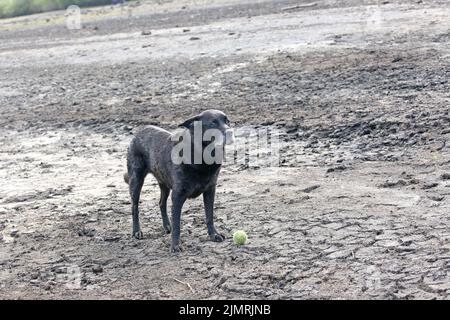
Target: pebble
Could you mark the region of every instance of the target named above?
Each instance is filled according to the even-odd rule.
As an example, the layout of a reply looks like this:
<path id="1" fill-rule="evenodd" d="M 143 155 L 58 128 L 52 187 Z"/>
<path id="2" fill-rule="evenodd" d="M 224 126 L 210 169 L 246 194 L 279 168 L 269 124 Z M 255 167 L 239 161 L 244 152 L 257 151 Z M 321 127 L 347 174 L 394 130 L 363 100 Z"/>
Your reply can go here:
<path id="1" fill-rule="evenodd" d="M 450 173 L 445 173 L 441 175 L 441 179 L 444 180 L 450 180 Z"/>
<path id="2" fill-rule="evenodd" d="M 103 271 L 103 267 L 98 265 L 96 267 L 95 265 L 92 269 L 92 271 L 96 274 L 102 273 Z"/>

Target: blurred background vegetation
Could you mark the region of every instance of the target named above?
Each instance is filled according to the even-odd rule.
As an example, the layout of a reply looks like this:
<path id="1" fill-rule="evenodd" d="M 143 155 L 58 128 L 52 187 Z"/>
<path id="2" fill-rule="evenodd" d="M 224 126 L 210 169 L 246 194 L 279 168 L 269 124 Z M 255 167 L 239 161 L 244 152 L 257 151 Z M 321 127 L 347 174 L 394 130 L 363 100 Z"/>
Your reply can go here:
<path id="1" fill-rule="evenodd" d="M 88 6 L 103 5 L 107 4 L 120 3 L 125 1 L 117 0 L 0 0 L 0 18 L 4 18 L 17 16 L 41 12 L 49 11 L 53 10 L 66 9 L 69 5 Z"/>

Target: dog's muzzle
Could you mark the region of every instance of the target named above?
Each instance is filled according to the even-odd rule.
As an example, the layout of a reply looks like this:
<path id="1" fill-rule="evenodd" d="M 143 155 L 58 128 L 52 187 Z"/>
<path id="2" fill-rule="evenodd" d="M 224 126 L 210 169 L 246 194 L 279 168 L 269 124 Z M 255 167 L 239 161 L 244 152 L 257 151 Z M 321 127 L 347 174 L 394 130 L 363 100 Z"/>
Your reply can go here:
<path id="1" fill-rule="evenodd" d="M 234 130 L 232 129 L 227 129 L 225 132 L 225 145 L 228 145 L 233 143 L 235 138 L 234 137 Z"/>

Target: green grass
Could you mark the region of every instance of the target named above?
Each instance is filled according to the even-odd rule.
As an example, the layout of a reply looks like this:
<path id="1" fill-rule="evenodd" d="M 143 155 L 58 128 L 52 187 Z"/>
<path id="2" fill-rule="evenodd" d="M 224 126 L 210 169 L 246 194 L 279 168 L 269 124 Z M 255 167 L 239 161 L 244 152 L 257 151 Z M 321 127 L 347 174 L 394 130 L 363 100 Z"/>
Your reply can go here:
<path id="1" fill-rule="evenodd" d="M 111 4 L 111 0 L 0 0 L 0 18 L 5 18 L 36 13 L 49 11 L 54 10 L 66 9 L 69 5 L 88 6 L 103 5 L 107 4 Z"/>

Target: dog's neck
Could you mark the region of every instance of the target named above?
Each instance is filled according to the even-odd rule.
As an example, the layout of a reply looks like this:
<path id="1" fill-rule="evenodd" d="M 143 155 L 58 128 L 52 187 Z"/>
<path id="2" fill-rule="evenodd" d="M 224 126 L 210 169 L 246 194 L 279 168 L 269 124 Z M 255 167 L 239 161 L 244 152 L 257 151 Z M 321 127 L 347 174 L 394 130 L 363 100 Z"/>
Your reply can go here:
<path id="1" fill-rule="evenodd" d="M 191 166 L 195 168 L 195 170 L 204 171 L 212 171 L 216 170 L 221 167 L 224 160 L 225 150 L 223 145 L 219 147 L 216 145 L 217 148 L 222 148 L 222 156 L 221 158 L 219 163 L 209 163 L 209 164 L 204 162 L 204 152 L 206 147 L 212 143 L 209 141 L 204 141 L 200 144 L 198 144 L 193 141 L 191 143 Z M 201 159 L 201 163 L 195 163 L 196 158 Z"/>
<path id="2" fill-rule="evenodd" d="M 215 154 L 216 149 L 212 150 L 211 158 L 209 162 L 205 162 L 204 154 L 205 148 L 210 147 L 211 143 L 215 143 L 210 141 L 203 141 L 200 143 L 195 143 L 192 132 L 185 129 L 184 133 L 189 132 L 191 137 L 189 147 L 188 155 L 186 155 L 186 159 L 183 155 L 183 162 L 181 163 L 182 167 L 187 169 L 191 169 L 198 172 L 208 172 L 215 173 L 221 166 L 225 159 L 225 145 L 214 145 L 218 148 L 222 148 L 220 153 Z M 173 142 L 173 145 L 184 142 Z M 213 158 L 216 156 L 217 154 L 217 158 Z"/>
<path id="3" fill-rule="evenodd" d="M 198 172 L 215 174 L 216 173 L 221 169 L 221 164 L 213 163 L 215 164 L 204 164 L 206 163 L 198 164 L 183 164 L 185 163 L 181 164 L 182 167 L 187 170 L 192 170 Z"/>

